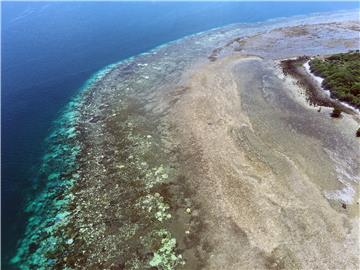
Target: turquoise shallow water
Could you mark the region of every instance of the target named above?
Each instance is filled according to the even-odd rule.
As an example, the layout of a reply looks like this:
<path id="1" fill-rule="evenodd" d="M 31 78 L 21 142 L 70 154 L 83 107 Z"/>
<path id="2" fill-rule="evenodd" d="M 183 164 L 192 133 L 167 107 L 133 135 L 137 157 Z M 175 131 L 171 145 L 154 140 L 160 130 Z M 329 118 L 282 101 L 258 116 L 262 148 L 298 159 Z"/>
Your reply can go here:
<path id="1" fill-rule="evenodd" d="M 68 224 L 71 213 L 68 211 L 73 199 L 71 189 L 79 178 L 79 165 L 77 159 L 85 147 L 78 131 L 79 118 L 82 113 L 81 109 L 86 101 L 85 97 L 88 90 L 101 89 L 103 81 L 111 83 L 111 76 L 116 76 L 119 70 L 126 70 L 128 66 L 145 67 L 143 74 L 140 68 L 136 77 L 146 78 L 150 76 L 146 67 L 150 64 L 158 65 L 154 72 L 161 76 L 167 76 L 158 70 L 165 70 L 167 64 L 162 65 L 161 59 L 164 58 L 165 63 L 184 61 L 170 74 L 176 74 L 184 69 L 197 58 L 205 56 L 215 47 L 234 37 L 251 34 L 257 31 L 283 26 L 300 24 L 304 22 L 310 23 L 315 22 L 325 22 L 335 17 L 339 20 L 349 19 L 352 15 L 356 19 L 356 13 L 341 13 L 337 14 L 328 14 L 327 16 L 295 17 L 291 20 L 285 19 L 272 20 L 272 22 L 249 25 L 232 25 L 222 28 L 204 32 L 162 45 L 149 52 L 109 65 L 92 75 L 90 79 L 86 81 L 77 94 L 63 110 L 59 119 L 55 121 L 54 126 L 47 139 L 47 151 L 43 158 L 35 186 L 40 190 L 37 196 L 26 205 L 26 210 L 30 215 L 24 238 L 18 249 L 17 255 L 11 259 L 16 266 L 27 253 L 33 254 L 27 260 L 25 265 L 41 265 L 45 269 L 49 268 L 56 260 L 44 255 L 55 250 L 64 240 L 61 234 L 57 237 L 54 233 Z M 73 238 L 65 240 L 67 244 L 72 244 Z M 142 93 L 137 93 L 141 95 L 147 92 L 144 89 Z M 139 91 L 144 88 L 139 85 Z M 110 78 L 105 79 L 108 74 Z"/>
<path id="2" fill-rule="evenodd" d="M 24 211 L 31 214 L 25 231 L 24 240 L 18 249 L 17 255 L 11 259 L 11 263 L 19 266 L 19 258 L 30 249 L 34 250 L 33 261 L 34 265 L 43 265 L 44 269 L 48 269 L 52 264 L 52 260 L 44 258 L 44 254 L 54 249 L 58 244 L 59 238 L 51 237 L 38 241 L 42 233 L 51 233 L 68 222 L 67 217 L 70 213 L 66 210 L 73 198 L 69 191 L 79 177 L 78 171 L 79 165 L 76 160 L 82 148 L 81 142 L 78 137 L 77 126 L 80 114 L 79 109 L 83 102 L 81 95 L 88 89 L 94 86 L 94 84 L 109 72 L 116 65 L 114 64 L 105 67 L 91 76 L 79 90 L 79 94 L 68 103 L 61 114 L 61 117 L 55 121 L 52 131 L 45 141 L 48 146 L 47 152 L 43 157 L 39 173 L 34 184 L 34 190 L 39 193 L 34 199 L 29 200 Z M 35 246 L 35 242 L 40 243 L 40 246 Z"/>

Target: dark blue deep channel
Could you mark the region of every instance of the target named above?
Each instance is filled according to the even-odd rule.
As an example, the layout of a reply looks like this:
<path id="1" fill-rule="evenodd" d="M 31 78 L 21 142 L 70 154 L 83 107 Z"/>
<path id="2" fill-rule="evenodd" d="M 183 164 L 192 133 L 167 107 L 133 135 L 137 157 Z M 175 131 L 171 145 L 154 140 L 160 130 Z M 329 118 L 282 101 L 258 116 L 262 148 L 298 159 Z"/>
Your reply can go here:
<path id="1" fill-rule="evenodd" d="M 2 95 L 1 112 L 2 129 L 1 174 L 2 187 L 1 194 L 2 206 L 1 210 L 2 226 L 2 269 L 11 269 L 7 262 L 15 253 L 16 246 L 22 235 L 27 218 L 23 211 L 24 201 L 31 196 L 32 189 L 41 158 L 46 148 L 44 141 L 54 120 L 59 117 L 60 111 L 91 74 L 107 65 L 148 50 L 156 46 L 190 34 L 231 23 L 242 22 L 247 23 L 282 17 L 328 11 L 358 8 L 357 2 L 318 2 L 304 3 L 288 2 L 248 3 L 244 2 L 212 3 L 200 2 L 196 3 L 136 2 L 81 3 L 13 2 L 2 2 L 2 42 L 1 91 Z"/>

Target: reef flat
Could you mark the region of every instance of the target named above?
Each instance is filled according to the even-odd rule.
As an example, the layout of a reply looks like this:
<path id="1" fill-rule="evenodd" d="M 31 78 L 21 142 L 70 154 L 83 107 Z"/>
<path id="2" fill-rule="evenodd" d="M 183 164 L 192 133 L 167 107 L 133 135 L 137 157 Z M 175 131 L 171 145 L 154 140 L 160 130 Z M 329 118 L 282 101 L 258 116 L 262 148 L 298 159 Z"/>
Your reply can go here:
<path id="1" fill-rule="evenodd" d="M 282 73 L 278 60 L 301 55 L 329 54 L 356 48 L 358 44 L 359 26 L 356 11 L 300 17 L 250 25 L 232 25 L 187 37 L 156 48 L 151 51 L 109 66 L 93 76 L 65 110 L 48 139 L 49 151 L 45 156 L 39 177 L 39 195 L 28 204 L 30 218 L 26 232 L 12 263 L 22 269 L 286 269 L 338 268 L 355 269 L 358 265 L 358 221 L 359 143 L 352 132 L 359 124 L 359 115 L 347 115 L 334 125 L 325 108 L 320 113 L 297 94 L 302 91 Z"/>

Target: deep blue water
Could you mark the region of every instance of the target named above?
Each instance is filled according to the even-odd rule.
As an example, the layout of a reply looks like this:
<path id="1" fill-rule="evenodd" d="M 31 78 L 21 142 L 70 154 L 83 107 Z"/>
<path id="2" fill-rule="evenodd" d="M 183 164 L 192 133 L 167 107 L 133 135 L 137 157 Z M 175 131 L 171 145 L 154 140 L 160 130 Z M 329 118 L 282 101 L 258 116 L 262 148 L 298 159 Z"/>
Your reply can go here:
<path id="1" fill-rule="evenodd" d="M 186 35 L 235 22 L 256 22 L 278 17 L 282 17 L 319 12 L 358 8 L 358 2 L 317 2 L 288 3 L 284 2 L 222 3 L 167 3 L 163 2 L 135 3 L 110 2 L 106 3 L 56 3 L 36 2 L 30 3 L 2 2 L 2 66 L 1 70 L 2 102 L 1 107 L 2 135 L 2 170 L 1 174 L 2 184 L 2 265 L 5 270 L 8 258 L 13 255 L 17 241 L 21 235 L 26 220 L 22 210 L 24 200 L 27 196 L 45 146 L 43 141 L 48 133 L 52 123 L 62 108 L 81 85 L 92 73 L 108 64 L 148 50 L 156 46 Z"/>

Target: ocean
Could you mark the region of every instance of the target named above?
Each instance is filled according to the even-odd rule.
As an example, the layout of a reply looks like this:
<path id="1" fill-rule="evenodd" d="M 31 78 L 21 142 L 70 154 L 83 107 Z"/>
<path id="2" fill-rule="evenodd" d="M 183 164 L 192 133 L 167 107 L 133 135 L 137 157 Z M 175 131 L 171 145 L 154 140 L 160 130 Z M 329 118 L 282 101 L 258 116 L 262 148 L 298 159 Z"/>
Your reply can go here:
<path id="1" fill-rule="evenodd" d="M 252 23 L 283 17 L 358 8 L 358 2 L 334 2 L 288 3 L 284 2 L 224 3 L 167 3 L 163 2 L 139 3 L 49 3 L 45 2 L 21 3 L 2 3 L 2 67 L 1 71 L 2 99 L 2 263 L 3 269 L 11 269 L 7 262 L 15 254 L 16 246 L 23 233 L 28 216 L 23 211 L 25 201 L 35 195 L 34 186 L 38 184 L 36 178 L 48 145 L 45 139 L 49 134 L 51 128 L 56 126 L 55 119 L 61 119 L 64 108 L 87 79 L 95 72 L 107 65 L 149 50 L 157 46 L 188 35 L 233 23 Z"/>

